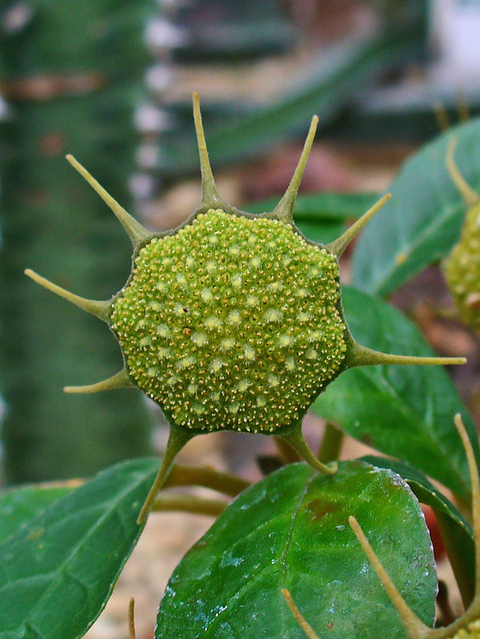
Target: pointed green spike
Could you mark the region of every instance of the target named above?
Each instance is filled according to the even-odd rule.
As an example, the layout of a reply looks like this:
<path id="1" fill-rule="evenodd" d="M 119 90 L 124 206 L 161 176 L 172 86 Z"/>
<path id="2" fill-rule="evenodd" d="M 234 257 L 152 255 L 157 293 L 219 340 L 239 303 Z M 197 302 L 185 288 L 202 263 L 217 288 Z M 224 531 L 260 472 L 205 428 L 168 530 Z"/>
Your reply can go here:
<path id="1" fill-rule="evenodd" d="M 202 120 L 199 97 L 197 93 L 193 93 L 193 109 L 195 128 L 200 159 L 202 183 L 202 204 L 211 208 L 222 207 L 223 203 L 218 193 L 209 159 L 204 130 Z"/>
<path id="2" fill-rule="evenodd" d="M 188 431 L 187 429 L 172 425 L 170 429 L 169 437 L 167 445 L 160 468 L 152 486 L 143 505 L 137 520 L 137 524 L 140 525 L 144 522 L 152 506 L 154 500 L 157 494 L 164 484 L 172 467 L 176 457 L 181 450 L 195 434 Z"/>
<path id="3" fill-rule="evenodd" d="M 415 614 L 399 592 L 390 577 L 373 550 L 358 522 L 355 517 L 351 516 L 347 519 L 352 529 L 363 549 L 369 561 L 383 585 L 396 609 L 403 623 L 409 639 L 424 639 L 432 633 L 432 630 L 425 625 Z"/>
<path id="4" fill-rule="evenodd" d="M 115 389 L 132 387 L 133 386 L 125 369 L 124 369 L 111 377 L 94 384 L 79 386 L 67 386 L 64 388 L 64 392 L 72 394 L 84 394 L 95 393 Z"/>
<path id="5" fill-rule="evenodd" d="M 304 632 L 308 639 L 319 639 L 318 635 L 314 631 L 308 623 L 300 612 L 293 599 L 289 590 L 284 587 L 281 591 L 284 598 L 292 614 L 299 625 Z"/>
<path id="6" fill-rule="evenodd" d="M 300 422 L 287 432 L 277 435 L 284 439 L 293 449 L 297 451 L 302 458 L 316 470 L 327 475 L 334 475 L 337 471 L 338 465 L 335 461 L 329 465 L 323 464 L 312 452 L 308 446 L 303 436 L 301 429 L 301 422 Z"/>
<path id="7" fill-rule="evenodd" d="M 291 181 L 284 195 L 276 207 L 268 217 L 276 218 L 286 223 L 291 223 L 293 220 L 293 210 L 298 192 L 315 136 L 319 119 L 316 115 L 312 119 L 307 137 L 303 149 L 301 156 Z"/>
<path id="8" fill-rule="evenodd" d="M 454 160 L 454 153 L 458 140 L 456 137 L 452 137 L 449 142 L 446 157 L 446 164 L 448 172 L 465 202 L 468 207 L 474 206 L 480 202 L 480 195 L 472 189 L 461 174 Z"/>
<path id="9" fill-rule="evenodd" d="M 129 603 L 128 615 L 129 635 L 129 639 L 136 639 L 135 618 L 135 601 L 133 597 L 131 597 Z"/>
<path id="10" fill-rule="evenodd" d="M 56 294 L 102 320 L 109 323 L 109 317 L 110 301 L 98 301 L 86 299 L 72 293 L 53 283 L 39 275 L 31 269 L 27 269 L 23 272 L 37 283 Z"/>
<path id="11" fill-rule="evenodd" d="M 67 155 L 66 158 L 70 163 L 82 176 L 103 200 L 112 211 L 124 227 L 132 242 L 135 248 L 152 235 L 149 231 L 134 218 L 117 202 L 111 197 L 108 193 L 72 155 Z"/>
<path id="12" fill-rule="evenodd" d="M 466 358 L 462 357 L 436 357 L 406 356 L 383 353 L 363 346 L 354 341 L 353 347 L 350 351 L 347 357 L 347 364 L 348 368 L 352 368 L 361 366 L 380 365 L 387 365 L 391 364 L 398 365 L 462 365 L 466 363 Z"/>
<path id="13" fill-rule="evenodd" d="M 340 258 L 348 245 L 367 223 L 391 198 L 391 194 L 387 193 L 363 215 L 338 238 L 332 242 L 326 245 L 326 248 L 338 258 Z"/>

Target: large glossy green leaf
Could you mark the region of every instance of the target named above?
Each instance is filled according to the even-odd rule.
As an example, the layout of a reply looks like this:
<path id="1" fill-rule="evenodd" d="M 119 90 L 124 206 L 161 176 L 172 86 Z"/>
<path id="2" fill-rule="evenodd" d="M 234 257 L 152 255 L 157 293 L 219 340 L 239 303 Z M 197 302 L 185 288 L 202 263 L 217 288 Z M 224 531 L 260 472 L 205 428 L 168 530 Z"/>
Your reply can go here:
<path id="1" fill-rule="evenodd" d="M 459 139 L 455 157 L 462 174 L 473 188 L 480 190 L 480 120 L 476 119 L 453 128 L 430 143 L 408 160 L 390 188 L 392 198 L 366 227 L 357 245 L 352 262 L 352 282 L 359 289 L 384 296 L 392 292 L 428 265 L 443 258 L 451 249 L 458 238 L 465 211 L 465 205 L 446 168 L 445 159 L 449 139 L 453 136 Z"/>
<path id="2" fill-rule="evenodd" d="M 304 634 L 293 618 L 281 595 L 281 588 L 287 588 L 302 613 L 320 637 L 335 639 L 404 638 L 405 634 L 393 607 L 347 523 L 348 515 L 355 516 L 401 592 L 425 623 L 431 623 L 434 612 L 436 578 L 429 536 L 417 501 L 401 478 L 390 471 L 379 470 L 361 462 L 342 462 L 335 476 L 318 475 L 304 464 L 293 464 L 279 470 L 243 493 L 226 510 L 202 539 L 195 545 L 178 566 L 170 580 L 160 607 L 155 635 L 156 639 L 209 639 L 258 639 L 304 639 Z"/>
<path id="3" fill-rule="evenodd" d="M 361 460 L 380 468 L 389 468 L 401 476 L 408 484 L 420 502 L 429 506 L 434 510 L 454 572 L 461 589 L 465 604 L 469 604 L 475 592 L 475 539 L 472 528 L 455 506 L 441 493 L 434 486 L 423 473 L 401 462 L 387 458 L 370 455 L 361 458 Z"/>
<path id="4" fill-rule="evenodd" d="M 455 414 L 461 412 L 478 456 L 478 446 L 475 427 L 459 397 L 458 392 L 442 366 L 369 366 L 346 371 L 336 379 L 316 401 L 312 407 L 313 412 L 339 425 L 345 432 L 384 453 L 397 458 L 419 469 L 429 476 L 436 479 L 465 499 L 469 499 L 470 489 L 468 470 L 464 451 L 453 420 Z M 354 337 L 361 344 L 382 352 L 424 356 L 433 354 L 415 325 L 396 309 L 379 299 L 348 287 L 343 287 L 343 299 L 347 322 Z"/>
<path id="5" fill-rule="evenodd" d="M 37 486 L 33 485 L 24 487 L 9 489 L 0 494 L 0 543 L 17 531 L 20 526 L 32 519 L 39 514 L 56 501 L 68 494 L 73 490 L 73 486 L 61 486 L 54 484 L 45 484 Z"/>
<path id="6" fill-rule="evenodd" d="M 53 504 L 0 545 L 0 639 L 76 639 L 82 636 L 101 611 L 125 562 L 135 545 L 141 531 L 136 519 L 158 468 L 158 460 L 142 460 L 123 463 L 105 471 L 83 486 Z"/>
<path id="7" fill-rule="evenodd" d="M 357 40 L 351 40 L 322 55 L 303 76 L 303 82 L 280 100 L 265 107 L 254 109 L 251 114 L 228 122 L 207 133 L 207 141 L 212 165 L 223 165 L 255 156 L 291 137 L 301 128 L 307 127 L 314 113 L 319 116 L 321 125 L 329 121 L 335 114 L 340 106 L 350 100 L 353 92 L 371 82 L 373 75 L 397 61 L 414 56 L 422 45 L 423 29 L 419 24 L 405 28 L 392 29 Z M 180 141 L 175 135 L 172 141 L 165 140 L 162 146 L 162 155 L 159 161 L 159 171 L 165 178 L 176 178 L 192 173 L 198 173 L 198 151 L 193 137 Z"/>

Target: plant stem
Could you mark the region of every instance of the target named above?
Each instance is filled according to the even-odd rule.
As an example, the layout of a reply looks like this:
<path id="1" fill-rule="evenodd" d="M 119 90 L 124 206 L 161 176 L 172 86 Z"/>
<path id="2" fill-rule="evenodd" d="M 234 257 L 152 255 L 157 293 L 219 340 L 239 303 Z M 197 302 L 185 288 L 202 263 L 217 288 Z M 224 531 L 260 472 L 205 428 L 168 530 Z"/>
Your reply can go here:
<path id="1" fill-rule="evenodd" d="M 344 439 L 344 433 L 335 425 L 330 422 L 326 422 L 325 428 L 318 455 L 319 460 L 324 463 L 337 460 L 339 458 Z"/>
<path id="2" fill-rule="evenodd" d="M 140 526 L 144 522 L 157 494 L 163 487 L 172 469 L 176 457 L 182 448 L 186 445 L 193 435 L 187 429 L 183 429 L 172 424 L 170 430 L 168 441 L 162 460 L 161 464 L 153 484 L 141 509 L 137 522 Z"/>
<path id="3" fill-rule="evenodd" d="M 285 440 L 277 436 L 272 437 L 274 440 L 282 461 L 287 464 L 302 461 L 302 459 L 298 452 Z"/>
<path id="4" fill-rule="evenodd" d="M 165 483 L 165 487 L 182 486 L 191 486 L 193 485 L 207 487 L 229 496 L 235 497 L 249 486 L 250 482 L 226 473 L 219 472 L 209 468 L 196 467 L 180 465 L 176 464 L 172 469 Z"/>
<path id="5" fill-rule="evenodd" d="M 218 517 L 225 509 L 228 503 L 220 500 L 200 498 L 192 495 L 167 495 L 163 494 L 156 498 L 152 507 L 152 511 L 157 512 L 165 512 L 174 511 L 185 512 L 193 514 L 199 514 L 214 517 Z"/>
<path id="6" fill-rule="evenodd" d="M 291 446 L 295 448 L 302 458 L 316 470 L 327 475 L 334 475 L 337 471 L 337 465 L 335 462 L 328 466 L 320 461 L 314 454 L 309 447 L 304 438 L 301 429 L 301 423 L 296 428 L 292 428 L 289 432 L 285 432 L 282 436 Z"/>

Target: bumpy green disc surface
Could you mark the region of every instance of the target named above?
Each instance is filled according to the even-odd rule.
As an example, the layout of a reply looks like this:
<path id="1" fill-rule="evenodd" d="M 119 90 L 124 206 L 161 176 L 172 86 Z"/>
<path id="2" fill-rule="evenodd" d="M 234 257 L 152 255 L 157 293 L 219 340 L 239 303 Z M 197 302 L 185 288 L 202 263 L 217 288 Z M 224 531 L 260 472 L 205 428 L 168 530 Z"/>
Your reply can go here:
<path id="1" fill-rule="evenodd" d="M 172 235 L 154 237 L 139 251 L 130 281 L 111 306 L 111 326 L 118 337 L 124 353 L 128 373 L 132 380 L 162 407 L 177 425 L 202 430 L 274 431 L 297 422 L 318 392 L 338 374 L 346 352 L 346 328 L 340 310 L 340 295 L 337 258 L 323 248 L 306 242 L 291 225 L 278 220 L 229 214 L 221 210 L 209 210 Z"/>

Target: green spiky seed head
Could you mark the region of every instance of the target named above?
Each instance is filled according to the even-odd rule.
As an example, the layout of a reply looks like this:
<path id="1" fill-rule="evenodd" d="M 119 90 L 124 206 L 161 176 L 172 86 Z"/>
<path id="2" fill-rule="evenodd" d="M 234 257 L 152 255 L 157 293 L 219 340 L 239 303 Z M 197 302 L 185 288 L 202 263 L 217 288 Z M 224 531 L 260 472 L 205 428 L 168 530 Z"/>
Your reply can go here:
<path id="1" fill-rule="evenodd" d="M 459 313 L 464 322 L 471 327 L 480 335 L 480 204 L 476 204 L 468 209 L 459 242 L 455 246 L 444 265 L 445 277 Z"/>
<path id="2" fill-rule="evenodd" d="M 194 93 L 194 117 L 200 156 L 203 195 L 200 207 L 180 229 L 163 235 L 152 234 L 124 210 L 72 156 L 66 157 L 114 212 L 131 238 L 135 250 L 132 274 L 124 288 L 109 301 L 90 301 L 69 292 L 27 269 L 26 273 L 37 282 L 108 323 L 118 339 L 124 356 L 124 369 L 107 380 L 82 387 L 66 387 L 67 392 L 95 392 L 134 385 L 139 387 L 162 407 L 171 425 L 167 448 L 157 476 L 137 520 L 143 522 L 180 449 L 195 435 L 205 431 L 226 430 L 274 433 L 288 441 L 304 459 L 316 469 L 329 475 L 335 472 L 337 466 L 322 464 L 307 446 L 301 431 L 301 419 L 314 399 L 338 374 L 350 367 L 377 364 L 463 364 L 463 358 L 424 358 L 383 354 L 359 345 L 351 336 L 344 320 L 340 296 L 338 260 L 350 241 L 391 196 L 386 195 L 339 238 L 325 246 L 305 240 L 293 222 L 294 203 L 319 120 L 314 116 L 298 166 L 287 191 L 273 211 L 257 216 L 246 214 L 223 202 L 217 192 L 207 153 L 198 97 Z"/>
<path id="3" fill-rule="evenodd" d="M 455 162 L 454 155 L 456 146 L 458 141 L 456 137 L 451 137 L 448 143 L 446 158 L 446 168 L 451 178 L 467 206 L 467 210 L 459 241 L 443 264 L 443 268 L 446 280 L 459 314 L 465 323 L 470 326 L 480 335 L 480 197 L 465 180 Z"/>
<path id="4" fill-rule="evenodd" d="M 340 310 L 339 274 L 336 257 L 325 249 L 307 242 L 291 225 L 278 220 L 229 214 L 220 209 L 210 209 L 172 235 L 154 237 L 141 248 L 135 260 L 131 279 L 111 306 L 111 326 L 121 344 L 128 373 L 138 386 L 160 405 L 176 424 L 198 430 L 241 430 L 271 432 L 297 422 L 317 395 L 340 371 L 347 347 L 345 336 L 346 328 Z"/>

